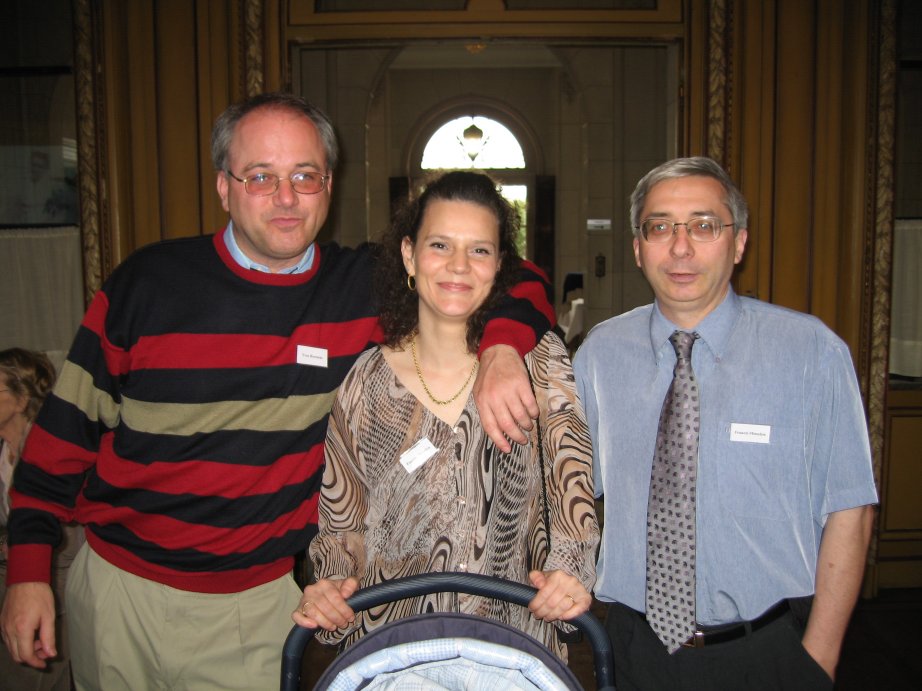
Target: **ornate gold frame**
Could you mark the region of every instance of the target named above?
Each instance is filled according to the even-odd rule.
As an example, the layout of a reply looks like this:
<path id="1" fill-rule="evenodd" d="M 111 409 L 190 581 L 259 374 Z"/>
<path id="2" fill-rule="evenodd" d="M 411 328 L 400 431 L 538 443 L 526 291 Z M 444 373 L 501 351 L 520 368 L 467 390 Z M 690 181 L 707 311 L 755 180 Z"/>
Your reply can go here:
<path id="1" fill-rule="evenodd" d="M 244 0 L 244 36 L 245 84 L 246 94 L 250 96 L 263 92 L 266 79 L 264 63 L 263 10 L 262 0 Z"/>
<path id="2" fill-rule="evenodd" d="M 868 137 L 874 142 L 872 171 L 874 188 L 868 192 L 870 201 L 867 217 L 872 229 L 866 236 L 865 256 L 873 259 L 867 263 L 865 286 L 870 306 L 866 343 L 860 355 L 861 372 L 867 372 L 866 391 L 870 440 L 876 484 L 881 488 L 886 418 L 891 310 L 894 177 L 897 54 L 896 47 L 896 0 L 881 0 L 878 29 L 876 91 L 876 121 L 872 116 L 870 128 L 876 127 L 876 137 Z M 870 562 L 876 562 L 878 541 L 876 530 L 870 548 Z"/>
<path id="3" fill-rule="evenodd" d="M 104 156 L 98 154 L 103 140 L 98 126 L 101 94 L 97 94 L 96 67 L 99 63 L 94 38 L 94 15 L 92 0 L 74 0 L 75 87 L 78 151 L 78 182 L 84 277 L 84 297 L 87 305 L 101 285 L 104 269 L 111 261 L 111 240 L 103 228 L 108 226 L 104 206 L 100 202 L 100 181 L 105 179 Z"/>
<path id="4" fill-rule="evenodd" d="M 708 12 L 708 97 L 707 154 L 727 167 L 729 163 L 727 159 L 729 149 L 728 135 L 731 112 L 730 98 L 732 91 L 732 52 L 729 48 L 733 16 L 726 0 L 710 0 Z"/>

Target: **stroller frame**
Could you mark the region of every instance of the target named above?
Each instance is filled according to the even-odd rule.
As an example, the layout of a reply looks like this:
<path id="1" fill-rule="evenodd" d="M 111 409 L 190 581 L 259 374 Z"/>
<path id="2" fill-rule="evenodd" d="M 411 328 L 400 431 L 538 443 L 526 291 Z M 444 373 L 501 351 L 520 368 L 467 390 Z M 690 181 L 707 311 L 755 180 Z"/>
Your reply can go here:
<path id="1" fill-rule="evenodd" d="M 446 572 L 416 575 L 384 582 L 358 591 L 346 601 L 354 611 L 360 611 L 397 600 L 443 592 L 456 592 L 494 598 L 526 607 L 538 591 L 530 586 L 484 575 Z M 601 691 L 614 691 L 614 668 L 611 644 L 603 625 L 591 614 L 587 612 L 566 622 L 577 627 L 585 636 L 592 650 L 597 688 Z M 290 632 L 283 647 L 280 687 L 282 691 L 299 691 L 301 679 L 301 663 L 305 649 L 315 634 L 315 630 L 295 625 Z"/>

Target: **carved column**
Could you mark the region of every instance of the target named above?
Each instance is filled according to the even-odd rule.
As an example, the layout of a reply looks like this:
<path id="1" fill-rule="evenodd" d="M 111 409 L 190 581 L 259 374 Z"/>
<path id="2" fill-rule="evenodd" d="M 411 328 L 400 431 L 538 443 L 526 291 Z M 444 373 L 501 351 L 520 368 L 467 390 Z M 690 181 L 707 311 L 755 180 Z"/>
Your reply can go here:
<path id="1" fill-rule="evenodd" d="M 733 73 L 732 35 L 733 23 L 732 5 L 726 0 L 710 0 L 708 14 L 709 18 L 708 37 L 708 84 L 707 155 L 729 168 L 728 156 L 731 149 L 730 134 L 730 112 L 732 103 Z"/>
<path id="2" fill-rule="evenodd" d="M 873 141 L 876 158 L 874 169 L 875 187 L 869 197 L 873 202 L 873 208 L 869 208 L 868 220 L 873 231 L 867 234 L 865 253 L 870 258 L 867 284 L 870 295 L 870 327 L 859 356 L 859 374 L 867 397 L 870 440 L 876 483 L 881 488 L 886 418 L 891 307 L 891 281 L 894 189 L 894 154 L 896 99 L 896 0 L 881 0 L 880 9 L 876 100 L 876 136 L 870 133 L 869 141 Z M 875 529 L 870 547 L 869 562 L 877 563 L 878 533 Z M 871 594 L 876 594 L 876 584 L 872 584 Z"/>
<path id="3" fill-rule="evenodd" d="M 111 269 L 111 245 L 108 241 L 105 218 L 102 212 L 104 205 L 100 200 L 100 182 L 105 177 L 105 155 L 100 153 L 99 148 L 104 139 L 99 133 L 102 92 L 98 89 L 95 67 L 97 63 L 97 44 L 94 38 L 94 11 L 92 0 L 74 0 L 75 90 L 78 137 L 78 181 L 81 232 L 83 249 L 84 297 L 87 305 L 101 285 L 103 276 Z"/>

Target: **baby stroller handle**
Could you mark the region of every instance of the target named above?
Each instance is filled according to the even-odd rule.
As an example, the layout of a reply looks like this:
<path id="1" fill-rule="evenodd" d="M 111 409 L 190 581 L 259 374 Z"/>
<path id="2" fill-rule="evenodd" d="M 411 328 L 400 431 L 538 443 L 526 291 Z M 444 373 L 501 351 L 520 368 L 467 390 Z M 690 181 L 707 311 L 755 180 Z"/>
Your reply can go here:
<path id="1" fill-rule="evenodd" d="M 358 591 L 346 601 L 355 612 L 361 611 L 393 601 L 441 592 L 456 592 L 494 598 L 526 607 L 538 591 L 534 588 L 523 584 L 478 574 L 443 572 L 416 575 L 383 582 Z M 602 624 L 591 613 L 586 612 L 566 622 L 581 630 L 592 648 L 596 679 L 598 689 L 614 690 L 613 655 L 609 638 Z M 300 667 L 305 648 L 315 634 L 315 630 L 295 625 L 290 632 L 283 647 L 282 660 L 282 691 L 298 691 L 300 683 Z"/>

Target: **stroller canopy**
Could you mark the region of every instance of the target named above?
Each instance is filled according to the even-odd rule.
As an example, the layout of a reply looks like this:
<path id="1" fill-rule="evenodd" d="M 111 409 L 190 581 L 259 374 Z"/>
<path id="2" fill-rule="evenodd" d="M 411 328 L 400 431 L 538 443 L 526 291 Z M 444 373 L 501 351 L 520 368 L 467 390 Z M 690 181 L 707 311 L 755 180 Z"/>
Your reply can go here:
<path id="1" fill-rule="evenodd" d="M 521 631 L 500 622 L 464 614 L 443 613 L 418 615 L 393 622 L 357 642 L 337 658 L 319 681 L 316 688 L 334 691 L 409 689 L 431 691 L 461 691 L 467 689 L 501 689 L 513 691 L 577 691 L 581 688 L 569 668 L 545 647 Z"/>

